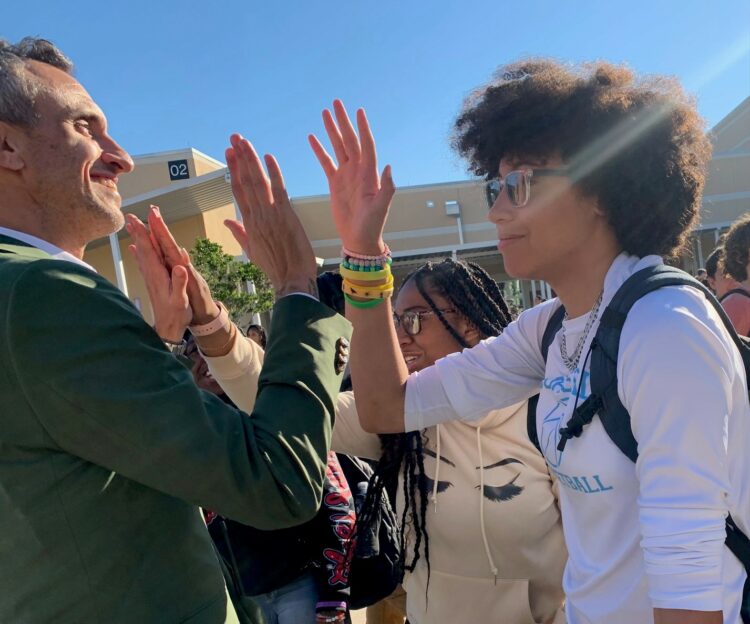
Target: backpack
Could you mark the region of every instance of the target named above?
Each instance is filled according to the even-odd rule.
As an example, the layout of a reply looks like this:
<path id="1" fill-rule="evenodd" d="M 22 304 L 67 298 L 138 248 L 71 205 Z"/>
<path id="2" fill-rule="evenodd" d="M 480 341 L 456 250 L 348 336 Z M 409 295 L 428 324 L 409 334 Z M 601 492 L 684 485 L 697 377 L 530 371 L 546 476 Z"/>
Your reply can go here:
<path id="1" fill-rule="evenodd" d="M 372 605 L 392 594 L 401 582 L 403 576 L 400 546 L 400 532 L 398 520 L 386 491 L 383 490 L 376 504 L 377 508 L 375 516 L 368 526 L 361 527 L 358 520 L 356 526 L 356 545 L 349 572 L 350 597 L 348 602 L 350 609 L 359 609 Z M 359 458 L 342 454 L 336 454 L 353 496 L 358 519 L 371 484 L 374 471 L 370 464 Z"/>
<path id="2" fill-rule="evenodd" d="M 666 286 L 684 285 L 696 288 L 703 293 L 719 315 L 741 355 L 750 387 L 750 343 L 738 334 L 715 296 L 697 280 L 678 269 L 663 264 L 642 269 L 629 277 L 615 294 L 612 300 L 602 314 L 599 326 L 591 345 L 591 357 L 590 376 L 591 394 L 575 411 L 565 427 L 561 428 L 558 450 L 563 451 L 567 440 L 581 435 L 585 426 L 598 414 L 607 433 L 616 446 L 634 463 L 638 457 L 637 444 L 632 432 L 629 415 L 618 396 L 617 365 L 621 332 L 630 309 L 640 298 L 653 291 Z M 743 623 L 750 624 L 750 540 L 736 525 L 730 515 L 726 521 L 726 545 L 741 562 L 748 574 L 743 593 L 741 614 Z M 546 363 L 549 348 L 561 327 L 565 312 L 561 305 L 551 317 L 542 337 L 542 355 Z M 537 432 L 536 410 L 539 394 L 530 399 L 527 415 L 527 428 L 530 439 L 541 453 Z"/>

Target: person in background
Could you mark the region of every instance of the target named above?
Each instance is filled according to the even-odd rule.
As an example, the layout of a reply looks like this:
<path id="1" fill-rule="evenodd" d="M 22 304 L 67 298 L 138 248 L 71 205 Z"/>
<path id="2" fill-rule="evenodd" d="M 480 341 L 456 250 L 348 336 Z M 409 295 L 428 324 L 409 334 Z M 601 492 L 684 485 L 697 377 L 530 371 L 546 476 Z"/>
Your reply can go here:
<path id="1" fill-rule="evenodd" d="M 247 328 L 245 334 L 247 338 L 249 338 L 255 342 L 262 348 L 265 350 L 267 342 L 267 335 L 265 329 L 261 325 L 257 324 L 250 324 Z"/>
<path id="2" fill-rule="evenodd" d="M 707 286 L 713 291 L 720 302 L 724 296 L 732 290 L 740 288 L 740 285 L 725 272 L 724 261 L 724 247 L 721 240 L 720 243 L 713 251 L 706 260 L 705 264 L 707 273 Z"/>
<path id="3" fill-rule="evenodd" d="M 724 256 L 723 261 L 724 271 L 736 283 L 723 294 L 720 300 L 725 310 L 732 321 L 739 334 L 746 336 L 750 335 L 750 222 L 750 213 L 746 213 L 732 225 L 724 240 Z"/>

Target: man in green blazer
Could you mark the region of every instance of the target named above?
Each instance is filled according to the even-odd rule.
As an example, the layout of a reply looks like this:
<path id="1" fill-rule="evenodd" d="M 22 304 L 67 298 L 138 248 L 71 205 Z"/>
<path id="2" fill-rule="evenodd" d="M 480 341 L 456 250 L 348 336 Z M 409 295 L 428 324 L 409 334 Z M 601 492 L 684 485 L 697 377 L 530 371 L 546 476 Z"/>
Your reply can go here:
<path id="1" fill-rule="evenodd" d="M 277 176 L 273 185 L 255 170 L 234 184 L 252 185 L 252 215 L 243 197 L 244 215 L 254 222 L 246 235 L 256 260 L 270 276 L 279 295 L 254 412 L 248 416 L 195 387 L 190 371 L 178 362 L 125 296 L 81 261 L 85 244 L 122 227 L 117 178 L 133 169 L 132 159 L 108 134 L 105 116 L 70 73 L 70 63 L 54 46 L 43 40 L 27 39 L 14 46 L 0 40 L 0 391 L 3 401 L 0 431 L 0 622 L 10 624 L 128 624 L 215 623 L 236 621 L 198 505 L 262 529 L 277 529 L 310 520 L 319 506 L 338 382 L 337 341 L 350 332 L 347 322 L 314 299 L 315 258 Z M 187 276 L 184 266 L 172 269 L 170 296 L 184 295 Z M 195 326 L 211 322 L 215 313 L 186 310 Z"/>

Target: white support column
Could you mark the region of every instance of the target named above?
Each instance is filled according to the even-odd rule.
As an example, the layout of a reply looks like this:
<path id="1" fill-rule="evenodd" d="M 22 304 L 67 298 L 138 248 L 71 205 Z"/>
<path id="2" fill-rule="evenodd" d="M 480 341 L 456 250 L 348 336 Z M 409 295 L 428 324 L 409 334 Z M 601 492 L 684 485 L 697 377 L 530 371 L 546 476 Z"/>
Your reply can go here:
<path id="1" fill-rule="evenodd" d="M 460 214 L 456 217 L 457 221 L 457 226 L 459 238 L 459 244 L 463 246 L 465 243 L 462 221 Z"/>
<path id="2" fill-rule="evenodd" d="M 248 280 L 246 283 L 247 290 L 249 294 L 254 295 L 257 293 L 255 285 L 253 281 Z M 261 325 L 261 318 L 259 313 L 254 312 L 251 319 L 253 324 Z"/>
<path id="3" fill-rule="evenodd" d="M 124 293 L 127 298 L 128 293 L 123 263 L 122 261 L 117 233 L 114 233 L 109 235 L 109 240 L 118 288 Z"/>

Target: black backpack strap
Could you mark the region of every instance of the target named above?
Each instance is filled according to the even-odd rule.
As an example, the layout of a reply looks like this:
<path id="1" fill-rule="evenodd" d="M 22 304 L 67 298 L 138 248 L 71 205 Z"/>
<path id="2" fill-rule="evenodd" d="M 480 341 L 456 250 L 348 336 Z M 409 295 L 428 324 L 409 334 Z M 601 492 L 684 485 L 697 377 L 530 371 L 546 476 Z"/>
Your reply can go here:
<path id="1" fill-rule="evenodd" d="M 541 353 L 544 361 L 546 364 L 549 348 L 558 332 L 561 328 L 565 313 L 565 308 L 561 305 L 555 311 L 548 321 L 548 322 L 542 337 L 541 348 Z M 529 398 L 527 409 L 527 430 L 529 438 L 537 449 L 542 453 L 540 444 L 538 439 L 537 428 L 536 410 L 539 398 L 539 393 Z"/>
<path id="2" fill-rule="evenodd" d="M 604 427 L 609 436 L 622 452 L 634 462 L 638 457 L 637 443 L 632 433 L 629 414 L 621 402 L 618 394 L 617 369 L 621 332 L 628 314 L 633 305 L 646 294 L 664 287 L 685 285 L 700 289 L 714 306 L 730 332 L 736 336 L 731 323 L 716 299 L 700 282 L 681 270 L 665 265 L 657 265 L 642 269 L 629 277 L 619 289 L 603 312 L 596 335 L 592 343 L 591 364 L 591 397 L 578 409 L 584 409 L 589 401 L 600 403 L 598 411 Z"/>
<path id="3" fill-rule="evenodd" d="M 602 406 L 599 412 L 605 430 L 621 451 L 633 461 L 637 458 L 637 444 L 632 434 L 629 415 L 619 398 L 617 387 L 617 364 L 621 332 L 628 314 L 633 305 L 646 294 L 667 286 L 690 286 L 701 291 L 717 312 L 740 352 L 746 369 L 750 371 L 750 351 L 737 333 L 723 308 L 712 293 L 701 283 L 683 271 L 666 265 L 657 265 L 640 270 L 629 277 L 614 296 L 602 315 L 591 357 L 591 394 L 600 398 Z"/>
<path id="4" fill-rule="evenodd" d="M 735 294 L 739 294 L 746 297 L 750 298 L 750 292 L 749 292 L 743 288 L 737 288 L 729 291 L 722 295 L 717 301 L 722 302 L 731 295 Z"/>
<path id="5" fill-rule="evenodd" d="M 741 615 L 743 624 L 750 624 L 750 539 L 739 529 L 729 514 L 726 520 L 726 529 L 727 535 L 725 543 L 731 552 L 740 560 L 748 574 L 743 591 L 741 607 Z"/>

